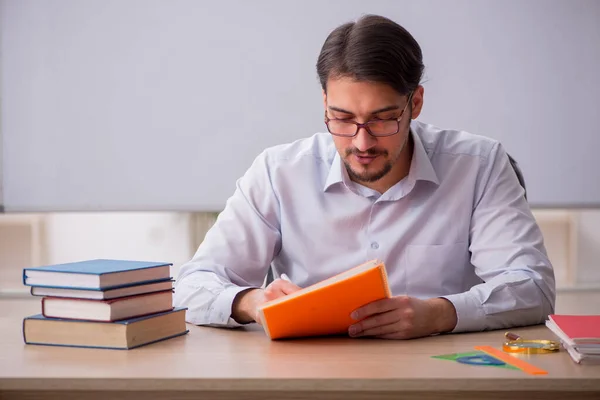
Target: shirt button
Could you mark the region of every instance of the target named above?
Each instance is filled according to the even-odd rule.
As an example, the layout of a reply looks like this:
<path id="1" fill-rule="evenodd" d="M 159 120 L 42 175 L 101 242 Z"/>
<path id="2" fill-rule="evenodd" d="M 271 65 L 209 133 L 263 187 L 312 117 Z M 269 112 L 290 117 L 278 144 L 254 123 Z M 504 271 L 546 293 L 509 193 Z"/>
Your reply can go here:
<path id="1" fill-rule="evenodd" d="M 379 248 L 379 244 L 376 242 L 372 242 L 371 244 L 371 248 L 373 249 L 377 249 Z"/>

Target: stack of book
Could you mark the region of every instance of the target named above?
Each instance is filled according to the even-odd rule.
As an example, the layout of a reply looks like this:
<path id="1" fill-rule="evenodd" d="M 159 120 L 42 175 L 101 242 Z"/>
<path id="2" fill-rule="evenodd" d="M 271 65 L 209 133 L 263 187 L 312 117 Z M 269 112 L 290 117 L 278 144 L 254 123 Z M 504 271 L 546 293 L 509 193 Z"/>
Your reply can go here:
<path id="1" fill-rule="evenodd" d="M 560 338 L 563 346 L 576 363 L 589 362 L 597 363 L 600 362 L 600 315 L 550 315 L 545 325 Z"/>
<path id="2" fill-rule="evenodd" d="M 170 268 L 172 264 L 151 262 L 98 259 L 36 268 L 23 269 L 23 283 L 31 287 L 31 295 L 41 296 L 41 313 L 23 319 L 23 336 L 26 344 L 122 349 L 129 349 L 186 334 L 185 308 L 173 309 L 173 289 Z"/>

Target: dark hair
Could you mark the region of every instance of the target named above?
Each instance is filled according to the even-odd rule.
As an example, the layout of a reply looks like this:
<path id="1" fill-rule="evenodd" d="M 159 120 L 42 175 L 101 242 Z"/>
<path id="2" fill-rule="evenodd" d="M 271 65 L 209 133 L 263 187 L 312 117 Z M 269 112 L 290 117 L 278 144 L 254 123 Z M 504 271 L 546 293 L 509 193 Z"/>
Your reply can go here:
<path id="1" fill-rule="evenodd" d="M 366 15 L 354 22 L 343 24 L 330 33 L 323 45 L 317 61 L 317 70 L 322 87 L 325 92 L 327 81 L 330 77 L 350 77 L 360 81 L 369 81 L 385 83 L 389 85 L 402 95 L 406 95 L 417 87 L 421 80 L 424 68 L 420 46 L 410 33 L 400 25 L 385 17 L 373 15 Z"/>

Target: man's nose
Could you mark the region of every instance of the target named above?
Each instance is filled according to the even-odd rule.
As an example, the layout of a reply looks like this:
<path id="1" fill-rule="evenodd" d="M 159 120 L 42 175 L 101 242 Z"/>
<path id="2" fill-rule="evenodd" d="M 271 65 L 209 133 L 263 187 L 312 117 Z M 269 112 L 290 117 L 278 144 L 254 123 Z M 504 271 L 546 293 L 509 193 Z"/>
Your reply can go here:
<path id="1" fill-rule="evenodd" d="M 376 145 L 377 139 L 372 136 L 368 132 L 365 127 L 360 127 L 358 133 L 353 139 L 353 144 L 360 152 L 365 152 Z"/>

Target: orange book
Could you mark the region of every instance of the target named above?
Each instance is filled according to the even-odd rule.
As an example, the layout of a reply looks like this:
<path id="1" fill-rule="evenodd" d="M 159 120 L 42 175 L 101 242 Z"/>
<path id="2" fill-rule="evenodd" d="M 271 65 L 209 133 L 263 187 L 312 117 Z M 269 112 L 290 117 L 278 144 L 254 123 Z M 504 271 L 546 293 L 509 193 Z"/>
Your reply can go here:
<path id="1" fill-rule="evenodd" d="M 268 336 L 273 339 L 340 334 L 346 333 L 350 325 L 357 323 L 349 316 L 354 310 L 374 301 L 391 297 L 384 263 L 378 260 L 372 260 L 289 295 L 264 303 L 259 309 L 259 316 L 263 327 Z"/>

